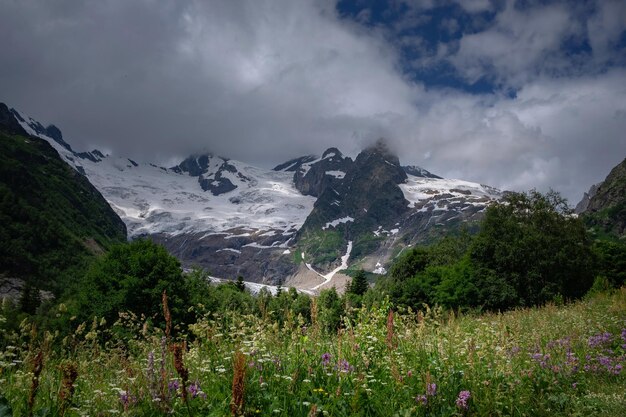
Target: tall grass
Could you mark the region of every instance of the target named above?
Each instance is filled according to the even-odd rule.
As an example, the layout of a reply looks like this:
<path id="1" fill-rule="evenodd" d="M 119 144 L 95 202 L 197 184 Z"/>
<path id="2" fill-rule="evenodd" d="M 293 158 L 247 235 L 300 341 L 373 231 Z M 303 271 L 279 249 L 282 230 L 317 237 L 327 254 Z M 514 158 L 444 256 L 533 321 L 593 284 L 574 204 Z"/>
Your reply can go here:
<path id="1" fill-rule="evenodd" d="M 426 306 L 422 312 L 402 311 L 392 313 L 389 304 L 356 311 L 352 321 L 346 320 L 338 334 L 326 334 L 317 320 L 307 326 L 301 318 L 288 314 L 281 326 L 271 319 L 233 313 L 207 315 L 189 328 L 189 333 L 167 350 L 167 339 L 162 331 L 146 324 L 146 320 L 124 313 L 111 330 L 101 327 L 98 322 L 78 325 L 74 334 L 61 340 L 52 333 L 32 335 L 28 323 L 23 323 L 22 332 L 2 335 L 7 342 L 0 355 L 0 395 L 16 416 L 27 415 L 32 408 L 34 415 L 98 416 L 113 415 L 143 416 L 168 414 L 206 416 L 250 415 L 301 416 L 490 416 L 501 415 L 526 416 L 626 416 L 626 288 L 611 294 L 600 294 L 575 304 L 512 311 L 503 314 L 459 315 Z M 132 334 L 127 339 L 115 338 L 115 334 Z"/>

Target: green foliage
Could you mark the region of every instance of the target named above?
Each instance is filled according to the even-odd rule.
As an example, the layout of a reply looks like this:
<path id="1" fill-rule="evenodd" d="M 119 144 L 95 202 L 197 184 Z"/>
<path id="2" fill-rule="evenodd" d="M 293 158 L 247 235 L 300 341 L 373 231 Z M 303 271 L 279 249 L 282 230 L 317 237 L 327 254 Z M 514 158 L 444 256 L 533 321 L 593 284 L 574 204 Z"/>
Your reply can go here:
<path id="1" fill-rule="evenodd" d="M 593 250 L 597 264 L 597 273 L 607 278 L 611 285 L 615 287 L 620 287 L 626 283 L 626 242 L 600 240 L 593 243 Z"/>
<path id="2" fill-rule="evenodd" d="M 19 301 L 19 309 L 23 312 L 32 315 L 36 313 L 37 309 L 41 303 L 41 299 L 39 289 L 33 286 L 30 281 L 26 281 L 22 290 Z"/>
<path id="3" fill-rule="evenodd" d="M 319 312 L 318 319 L 326 331 L 335 332 L 340 326 L 344 312 L 343 303 L 336 290 L 333 286 L 332 288 L 323 290 L 319 294 L 317 302 L 320 310 Z"/>
<path id="4" fill-rule="evenodd" d="M 184 282 L 178 260 L 167 253 L 163 247 L 155 244 L 148 240 L 137 240 L 130 243 L 115 246 L 105 255 L 94 262 L 67 299 L 69 304 L 73 307 L 75 315 L 82 320 L 89 320 L 94 316 L 103 317 L 112 324 L 117 318 L 118 312 L 127 311 L 150 318 L 162 314 L 161 300 L 163 291 L 167 291 L 170 311 L 174 320 L 186 321 L 190 297 Z"/>
<path id="5" fill-rule="evenodd" d="M 581 220 L 572 215 L 564 199 L 554 192 L 543 194 L 533 191 L 527 193 L 510 193 L 503 201 L 488 208 L 479 233 L 473 237 L 463 230 L 458 236 L 449 236 L 428 247 L 417 247 L 403 253 L 390 269 L 389 279 L 377 285 L 377 290 L 390 295 L 394 303 L 418 309 L 423 303 L 439 305 L 450 308 L 480 308 L 490 310 L 503 310 L 518 306 L 528 306 L 546 303 L 560 296 L 568 299 L 581 297 L 591 286 L 595 272 L 590 240 Z M 619 265 L 622 253 L 617 247 L 598 245 L 598 258 L 603 259 L 604 272 L 611 275 L 616 282 L 623 279 L 617 269 L 610 271 L 610 265 Z"/>
<path id="6" fill-rule="evenodd" d="M 361 269 L 356 272 L 352 280 L 348 289 L 348 292 L 353 294 L 362 296 L 368 290 L 369 286 L 366 275 L 364 270 Z"/>
<path id="7" fill-rule="evenodd" d="M 551 300 L 559 293 L 567 298 L 581 297 L 591 287 L 594 276 L 591 243 L 581 220 L 572 215 L 566 201 L 558 193 L 550 192 L 544 195 L 535 191 L 527 193 L 511 193 L 501 202 L 489 207 L 479 233 L 470 250 L 471 259 L 477 266 L 494 272 L 496 276 L 500 277 L 515 290 L 519 305 L 526 306 L 541 304 Z"/>
<path id="8" fill-rule="evenodd" d="M 296 253 L 305 252 L 306 262 L 316 264 L 329 264 L 340 258 L 345 251 L 345 244 L 341 233 L 336 230 L 321 230 L 308 231 L 300 238 L 298 243 L 299 247 Z"/>

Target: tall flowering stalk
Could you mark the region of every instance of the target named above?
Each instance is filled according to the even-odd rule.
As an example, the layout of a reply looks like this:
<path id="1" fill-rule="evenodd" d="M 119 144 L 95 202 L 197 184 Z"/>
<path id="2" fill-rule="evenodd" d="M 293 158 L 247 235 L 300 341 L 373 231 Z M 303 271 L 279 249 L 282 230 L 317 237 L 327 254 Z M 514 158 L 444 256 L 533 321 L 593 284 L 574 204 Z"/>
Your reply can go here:
<path id="1" fill-rule="evenodd" d="M 32 371 L 33 375 L 29 394 L 28 403 L 28 416 L 31 417 L 33 413 L 34 402 L 39 385 L 39 377 L 42 371 L 43 367 L 43 351 L 39 351 L 35 357 L 33 361 L 33 366 Z"/>
<path id="2" fill-rule="evenodd" d="M 72 397 L 74 393 L 74 383 L 78 376 L 78 372 L 76 364 L 69 362 L 61 365 L 60 368 L 62 373 L 62 377 L 61 388 L 59 394 L 59 414 L 63 416 L 71 402 Z"/>
<path id="3" fill-rule="evenodd" d="M 241 351 L 237 351 L 234 359 L 232 389 L 231 412 L 232 416 L 239 416 L 243 415 L 243 411 L 245 388 L 246 360 L 245 356 Z"/>
<path id="4" fill-rule="evenodd" d="M 171 324 L 172 324 L 170 311 L 168 305 L 168 299 L 167 294 L 165 289 L 162 294 L 162 299 L 163 311 L 166 323 L 166 327 L 165 332 L 168 343 L 170 339 L 171 329 Z"/>
<path id="5" fill-rule="evenodd" d="M 174 366 L 181 380 L 181 391 L 182 397 L 184 402 L 187 403 L 188 399 L 187 392 L 187 387 L 188 383 L 189 373 L 187 369 L 184 365 L 183 358 L 183 344 L 173 344 L 172 348 L 174 359 Z"/>

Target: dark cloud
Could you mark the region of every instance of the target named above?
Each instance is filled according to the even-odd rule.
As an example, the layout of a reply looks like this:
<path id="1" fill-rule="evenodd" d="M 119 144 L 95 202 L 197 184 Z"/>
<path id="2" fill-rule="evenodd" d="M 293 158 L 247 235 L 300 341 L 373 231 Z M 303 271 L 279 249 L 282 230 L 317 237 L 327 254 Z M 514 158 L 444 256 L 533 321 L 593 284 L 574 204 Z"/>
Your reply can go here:
<path id="1" fill-rule="evenodd" d="M 519 9 L 510 1 L 442 2 L 457 10 L 442 27 L 456 37 L 435 45 L 410 28 L 429 23 L 432 16 L 423 13 L 438 6 L 436 1 L 393 1 L 394 13 L 404 9 L 404 17 L 384 27 L 366 7 L 352 19 L 338 16 L 334 1 L 211 1 L 101 0 L 93 3 L 67 0 L 0 0 L 0 99 L 38 119 L 59 125 L 70 143 L 78 149 L 98 147 L 144 159 L 163 158 L 207 150 L 270 167 L 298 154 L 319 153 L 332 145 L 352 154 L 381 136 L 389 138 L 404 162 L 421 164 L 435 173 L 478 181 L 506 188 L 556 188 L 575 201 L 590 184 L 601 180 L 626 154 L 626 75 L 619 48 L 624 35 L 626 6 L 621 1 L 598 1 L 586 9 L 559 2 Z M 443 62 L 464 80 L 492 79 L 500 86 L 494 93 L 475 95 L 451 85 L 436 88 L 406 72 L 407 68 L 440 68 Z M 573 58 L 561 45 L 570 42 L 587 42 L 589 50 Z M 486 19 L 486 13 L 494 13 L 493 19 L 466 33 L 474 19 Z M 403 55 L 405 45 L 416 51 L 409 57 Z"/>

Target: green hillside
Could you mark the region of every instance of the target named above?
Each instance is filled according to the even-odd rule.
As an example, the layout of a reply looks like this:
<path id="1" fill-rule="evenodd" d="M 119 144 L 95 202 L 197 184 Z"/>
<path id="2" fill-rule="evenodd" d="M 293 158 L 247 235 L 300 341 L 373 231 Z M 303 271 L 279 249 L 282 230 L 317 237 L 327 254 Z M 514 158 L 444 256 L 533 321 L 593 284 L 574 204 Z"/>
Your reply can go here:
<path id="1" fill-rule="evenodd" d="M 0 125 L 0 275 L 21 278 L 43 289 L 48 289 L 58 293 L 65 279 L 71 278 L 72 272 L 83 265 L 86 260 L 107 248 L 112 244 L 126 241 L 126 227 L 99 192 L 92 186 L 86 178 L 65 163 L 51 145 L 44 140 L 20 134 L 14 125 L 10 125 L 5 118 Z"/>
<path id="2" fill-rule="evenodd" d="M 600 184 L 595 194 L 591 197 L 587 208 L 583 215 L 586 222 L 596 233 L 600 237 L 623 238 L 626 234 L 626 159 L 613 168 L 603 183 Z"/>

